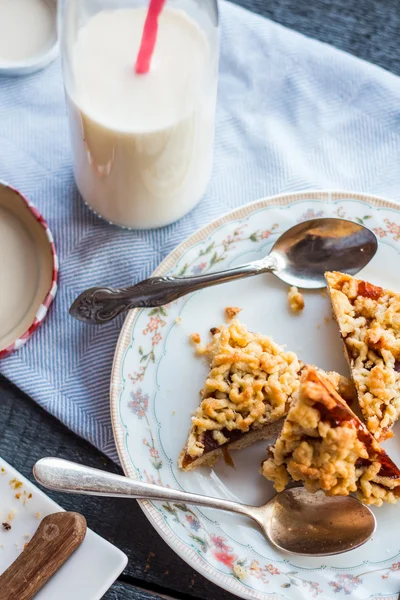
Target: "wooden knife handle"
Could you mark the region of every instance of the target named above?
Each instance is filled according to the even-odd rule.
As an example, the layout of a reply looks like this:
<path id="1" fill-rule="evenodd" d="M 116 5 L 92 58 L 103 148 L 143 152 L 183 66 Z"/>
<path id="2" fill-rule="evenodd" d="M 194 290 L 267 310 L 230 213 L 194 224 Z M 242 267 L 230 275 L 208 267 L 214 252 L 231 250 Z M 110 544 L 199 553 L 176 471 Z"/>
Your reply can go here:
<path id="1" fill-rule="evenodd" d="M 14 562 L 0 577 L 0 600 L 30 600 L 56 572 L 79 546 L 85 537 L 87 527 L 86 520 L 81 514 L 70 512 L 61 512 L 49 515 L 43 519 L 34 535 L 24 550 Z"/>

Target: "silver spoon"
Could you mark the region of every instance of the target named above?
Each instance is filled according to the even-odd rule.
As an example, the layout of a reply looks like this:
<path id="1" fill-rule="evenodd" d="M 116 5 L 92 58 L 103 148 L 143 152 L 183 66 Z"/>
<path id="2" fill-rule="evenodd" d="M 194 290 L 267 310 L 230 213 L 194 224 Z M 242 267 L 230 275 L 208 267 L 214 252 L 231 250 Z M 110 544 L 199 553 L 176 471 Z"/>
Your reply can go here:
<path id="1" fill-rule="evenodd" d="M 313 556 L 326 556 L 342 553 L 360 546 L 370 539 L 376 528 L 375 518 L 370 509 L 353 497 L 327 497 L 322 491 L 312 495 L 302 487 L 292 488 L 278 494 L 263 506 L 250 506 L 231 501 L 198 495 L 137 481 L 124 477 L 56 458 L 45 458 L 38 461 L 33 468 L 34 476 L 40 484 L 49 489 L 72 493 L 116 497 L 125 497 L 191 504 L 224 510 L 245 515 L 257 522 L 267 539 L 279 549 L 292 553 Z"/>
<path id="2" fill-rule="evenodd" d="M 77 297 L 70 308 L 70 315 L 79 320 L 91 324 L 103 324 L 113 319 L 119 314 L 132 308 L 161 306 L 191 292 L 210 286 L 263 273 L 273 273 L 288 284 L 304 288 L 313 289 L 325 287 L 324 272 L 332 270 L 342 271 L 353 275 L 363 268 L 375 255 L 378 244 L 374 233 L 360 224 L 343 219 L 321 218 L 307 221 L 296 225 L 283 233 L 275 243 L 270 254 L 262 259 L 223 271 L 188 277 L 175 277 L 171 276 L 153 277 L 130 287 L 118 289 L 106 287 L 94 287 L 86 290 Z"/>

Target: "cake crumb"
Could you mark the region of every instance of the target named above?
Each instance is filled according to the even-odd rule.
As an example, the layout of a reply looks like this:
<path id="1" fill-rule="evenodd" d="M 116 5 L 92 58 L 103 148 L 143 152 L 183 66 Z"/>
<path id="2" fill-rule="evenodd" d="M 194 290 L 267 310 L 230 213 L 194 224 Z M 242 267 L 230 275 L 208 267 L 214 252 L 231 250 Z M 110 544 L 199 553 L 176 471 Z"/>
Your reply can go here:
<path id="1" fill-rule="evenodd" d="M 330 323 L 331 319 L 329 317 L 325 316 L 324 319 L 325 323 L 328 324 Z"/>
<path id="2" fill-rule="evenodd" d="M 305 305 L 303 295 L 299 292 L 297 287 L 293 286 L 289 289 L 288 297 L 289 307 L 293 313 L 299 313 L 303 310 Z"/>
<path id="3" fill-rule="evenodd" d="M 243 310 L 239 307 L 226 307 L 225 310 L 225 315 L 226 319 L 228 322 L 236 317 L 236 315 L 240 313 Z"/>
<path id="4" fill-rule="evenodd" d="M 37 518 L 35 519 L 40 519 L 41 515 L 40 516 L 40 512 L 36 512 L 35 517 Z"/>
<path id="5" fill-rule="evenodd" d="M 0 472 L 1 475 L 5 475 L 6 473 L 6 469 L 3 467 L 1 467 Z"/>
<path id="6" fill-rule="evenodd" d="M 175 323 L 179 325 L 183 324 L 182 323 L 182 317 L 178 316 L 175 320 Z"/>
<path id="7" fill-rule="evenodd" d="M 14 490 L 20 489 L 22 487 L 23 483 L 17 479 L 15 478 L 9 482 L 9 483 L 11 487 L 13 487 Z"/>
<path id="8" fill-rule="evenodd" d="M 190 336 L 191 341 L 195 344 L 199 344 L 201 342 L 201 338 L 199 333 L 192 333 Z"/>
<path id="9" fill-rule="evenodd" d="M 8 522 L 4 522 L 3 521 L 2 526 L 5 531 L 7 531 L 11 530 L 11 524 L 8 523 Z"/>
<path id="10" fill-rule="evenodd" d="M 210 332 L 212 336 L 214 336 L 219 333 L 220 333 L 220 329 L 216 327 L 214 327 L 210 329 Z"/>
<path id="11" fill-rule="evenodd" d="M 10 521 L 12 521 L 14 519 L 16 512 L 14 509 L 12 509 L 7 516 L 7 520 Z"/>

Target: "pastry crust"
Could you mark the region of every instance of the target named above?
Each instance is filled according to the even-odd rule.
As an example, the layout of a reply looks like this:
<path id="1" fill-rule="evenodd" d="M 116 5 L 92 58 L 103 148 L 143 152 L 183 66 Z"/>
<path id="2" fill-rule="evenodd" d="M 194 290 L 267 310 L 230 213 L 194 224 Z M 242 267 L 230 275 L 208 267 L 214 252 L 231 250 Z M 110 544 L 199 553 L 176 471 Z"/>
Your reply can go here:
<path id="1" fill-rule="evenodd" d="M 313 493 L 321 489 L 328 495 L 348 495 L 354 491 L 363 503 L 380 506 L 384 502 L 395 503 L 400 495 L 400 471 L 363 424 L 339 395 L 329 380 L 313 367 L 307 367 L 303 373 L 299 391 L 294 398 L 281 432 L 274 446 L 270 450 L 270 456 L 262 465 L 262 474 L 274 483 L 274 487 L 278 492 L 283 490 L 291 480 L 302 481 L 307 490 Z"/>
<path id="2" fill-rule="evenodd" d="M 334 314 L 340 330 L 353 379 L 357 390 L 359 403 L 369 431 L 380 441 L 393 436 L 391 429 L 400 415 L 400 295 L 351 276 L 337 272 L 327 272 L 326 277 Z"/>
<path id="3" fill-rule="evenodd" d="M 221 458 L 226 458 L 224 455 L 226 451 L 237 450 L 243 449 L 259 441 L 265 441 L 274 443 L 282 428 L 284 420 L 283 418 L 275 422 L 267 425 L 259 429 L 252 430 L 242 435 L 235 441 L 229 442 L 210 451 L 203 453 L 198 459 L 192 459 L 187 453 L 186 445 L 180 454 L 178 463 L 181 468 L 186 471 L 190 471 L 200 466 L 205 466 L 212 467 Z"/>

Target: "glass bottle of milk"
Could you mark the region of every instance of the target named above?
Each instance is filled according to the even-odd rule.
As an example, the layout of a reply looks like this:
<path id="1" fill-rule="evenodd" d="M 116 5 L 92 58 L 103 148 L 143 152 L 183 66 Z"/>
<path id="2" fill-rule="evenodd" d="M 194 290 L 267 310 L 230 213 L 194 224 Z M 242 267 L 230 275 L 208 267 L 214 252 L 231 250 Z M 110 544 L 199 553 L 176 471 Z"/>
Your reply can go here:
<path id="1" fill-rule="evenodd" d="M 138 73 L 135 67 L 142 40 L 145 21 L 148 16 L 149 0 L 65 0 L 63 16 L 62 41 L 63 71 L 72 144 L 73 167 L 77 186 L 87 205 L 108 222 L 130 228 L 149 228 L 163 226 L 180 218 L 193 208 L 204 194 L 211 177 L 218 70 L 219 36 L 217 0 L 167 0 L 158 18 L 158 30 L 148 73 Z"/>

